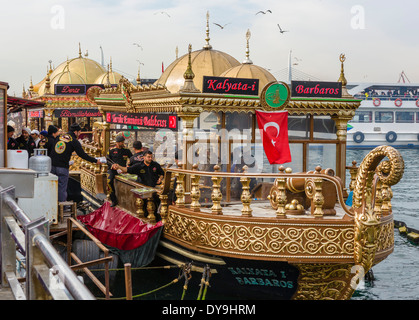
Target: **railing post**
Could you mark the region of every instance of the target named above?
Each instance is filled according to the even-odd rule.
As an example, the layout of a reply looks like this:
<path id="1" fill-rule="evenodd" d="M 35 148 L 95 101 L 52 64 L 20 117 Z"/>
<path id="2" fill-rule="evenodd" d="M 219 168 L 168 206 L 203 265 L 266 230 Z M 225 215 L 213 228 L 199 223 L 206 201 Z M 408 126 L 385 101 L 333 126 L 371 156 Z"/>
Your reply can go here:
<path id="1" fill-rule="evenodd" d="M 0 253 L 1 283 L 2 287 L 9 287 L 9 284 L 6 278 L 6 272 L 11 272 L 16 273 L 16 245 L 9 231 L 5 218 L 12 216 L 11 210 L 7 205 L 4 200 L 6 196 L 10 196 L 14 199 L 15 189 L 12 185 L 11 187 L 5 188 L 0 191 L 0 216 L 1 220 L 0 235 L 0 239 L 1 243 L 0 248 Z"/>
<path id="2" fill-rule="evenodd" d="M 243 206 L 242 210 L 241 211 L 243 216 L 247 217 L 251 217 L 252 215 L 252 210 L 250 206 L 251 202 L 251 198 L 250 189 L 249 185 L 251 180 L 247 177 L 242 177 L 241 176 L 240 181 L 242 184 L 242 190 L 241 199 Z M 243 173 L 247 173 L 248 169 L 249 168 L 245 165 L 243 168 Z"/>
<path id="3" fill-rule="evenodd" d="M 44 264 L 44 258 L 42 253 L 38 247 L 35 244 L 33 240 L 35 236 L 41 234 L 47 237 L 47 234 L 49 234 L 49 222 L 44 218 L 46 217 L 42 217 L 29 223 L 24 226 L 25 232 L 26 256 L 26 296 L 28 300 L 46 300 L 51 297 L 47 294 L 38 278 L 38 274 L 35 268 L 36 266 Z"/>
<path id="4" fill-rule="evenodd" d="M 219 177 L 215 176 L 211 177 L 212 183 L 213 181 L 212 192 L 211 197 L 213 204 L 211 208 L 212 214 L 222 214 L 221 199 L 222 201 L 222 194 L 220 190 L 220 186 L 222 178 L 223 177 Z M 216 173 L 220 172 L 220 166 L 215 164 L 214 168 L 214 172 Z"/>
<path id="5" fill-rule="evenodd" d="M 199 201 L 200 197 L 200 193 L 199 184 L 200 176 L 196 174 L 195 174 L 191 176 L 191 186 L 192 184 L 191 193 L 191 197 L 192 201 L 191 202 L 191 206 L 190 206 L 193 211 L 200 211 L 201 206 Z M 193 167 L 193 171 L 197 171 L 198 165 L 194 163 Z"/>
<path id="6" fill-rule="evenodd" d="M 287 201 L 286 192 L 286 178 L 280 177 L 275 180 L 275 184 L 278 190 L 277 203 L 276 217 L 278 218 L 282 218 L 286 217 L 286 215 L 285 206 Z M 282 175 L 285 171 L 285 168 L 282 166 L 280 166 L 279 171 Z"/>

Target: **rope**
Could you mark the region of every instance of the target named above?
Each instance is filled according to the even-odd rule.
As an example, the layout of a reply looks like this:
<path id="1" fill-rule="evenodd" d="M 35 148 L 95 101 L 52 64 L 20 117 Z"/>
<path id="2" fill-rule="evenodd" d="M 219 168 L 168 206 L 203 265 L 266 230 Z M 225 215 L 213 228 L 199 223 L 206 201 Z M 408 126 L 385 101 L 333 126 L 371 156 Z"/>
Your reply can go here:
<path id="1" fill-rule="evenodd" d="M 209 279 L 211 275 L 210 268 L 208 264 L 204 267 L 202 278 L 201 279 L 200 288 L 197 299 L 198 300 L 205 300 L 207 289 L 209 286 Z M 203 299 L 201 299 L 202 289 L 204 292 L 202 298 Z M 203 289 L 204 287 L 204 291 Z"/>
<path id="2" fill-rule="evenodd" d="M 143 267 L 131 268 L 132 271 L 139 270 L 143 270 L 160 269 L 164 269 L 179 268 L 179 266 L 177 265 L 169 265 L 165 266 L 147 267 Z M 108 271 L 124 271 L 124 268 L 114 268 L 112 269 L 108 269 Z M 90 269 L 88 270 L 93 272 L 98 271 L 105 271 L 105 269 Z M 77 271 L 83 272 L 85 272 L 81 269 L 80 269 Z"/>
<path id="3" fill-rule="evenodd" d="M 182 295 L 181 300 L 183 300 L 185 295 L 188 288 L 188 283 L 191 278 L 192 278 L 191 271 L 191 263 L 186 264 L 188 265 L 184 265 L 183 270 L 183 275 L 185 278 L 185 283 L 183 287 L 183 291 Z"/>
<path id="4" fill-rule="evenodd" d="M 180 279 L 186 275 L 185 269 L 187 268 L 184 266 L 183 266 L 179 273 L 178 277 L 170 282 L 162 286 L 147 292 L 132 296 L 133 299 L 145 296 L 153 293 L 166 288 L 173 284 L 177 283 Z M 126 297 L 111 298 L 107 299 L 102 297 L 96 297 L 96 299 L 101 300 L 126 300 Z M 161 268 L 165 268 L 170 267 L 172 266 L 168 266 L 164 267 L 159 267 Z M 190 271 L 190 265 L 189 267 L 189 273 Z M 157 268 L 155 267 L 149 267 L 152 268 Z M 189 281 L 190 277 L 188 280 Z"/>

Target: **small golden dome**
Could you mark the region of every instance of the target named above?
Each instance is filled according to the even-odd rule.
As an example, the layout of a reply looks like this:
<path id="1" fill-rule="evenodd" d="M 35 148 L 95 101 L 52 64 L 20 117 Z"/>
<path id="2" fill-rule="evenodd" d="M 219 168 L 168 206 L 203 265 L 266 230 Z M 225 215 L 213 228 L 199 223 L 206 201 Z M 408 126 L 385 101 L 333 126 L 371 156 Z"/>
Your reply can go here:
<path id="1" fill-rule="evenodd" d="M 265 69 L 259 66 L 251 64 L 242 64 L 232 68 L 226 71 L 219 76 L 224 77 L 246 78 L 255 79 L 259 79 L 259 90 L 258 95 L 261 91 L 265 85 L 272 81 L 277 81 L 271 73 Z"/>
<path id="2" fill-rule="evenodd" d="M 265 85 L 273 81 L 277 81 L 273 75 L 267 70 L 259 66 L 253 64 L 249 57 L 249 40 L 251 35 L 249 29 L 246 34 L 247 45 L 246 50 L 246 58 L 243 63 L 238 66 L 233 67 L 227 70 L 220 75 L 222 77 L 246 78 L 255 79 L 259 79 L 259 90 L 258 94 L 260 94 Z"/>
<path id="3" fill-rule="evenodd" d="M 94 83 L 97 84 L 107 84 L 108 82 L 108 74 L 109 76 L 109 83 L 112 84 L 118 84 L 120 80 L 122 77 L 122 75 L 112 70 L 112 59 L 110 62 L 110 65 L 108 65 L 109 69 L 109 71 L 107 71 L 102 74 L 96 79 Z"/>
<path id="4" fill-rule="evenodd" d="M 240 64 L 235 58 L 223 52 L 210 49 L 201 49 L 191 53 L 191 60 L 193 73 L 195 74 L 194 83 L 197 88 L 202 91 L 203 80 L 203 76 L 218 76 L 223 72 L 231 68 Z M 170 92 L 178 92 L 183 85 L 185 80 L 184 78 L 184 74 L 188 66 L 188 55 L 187 53 L 170 64 L 161 76 L 155 83 L 155 85 L 160 84 L 165 85 Z"/>
<path id="5" fill-rule="evenodd" d="M 209 15 L 207 12 L 206 39 L 206 43 L 202 49 L 191 53 L 191 59 L 192 69 L 195 76 L 193 80 L 195 87 L 202 91 L 203 81 L 203 76 L 220 76 L 220 74 L 229 69 L 240 64 L 235 58 L 221 51 L 213 50 L 211 45 L 209 43 Z M 189 53 L 187 53 L 170 64 L 154 85 L 164 85 L 171 92 L 178 92 L 180 88 L 184 85 L 185 80 L 184 75 L 187 68 L 188 67 Z"/>

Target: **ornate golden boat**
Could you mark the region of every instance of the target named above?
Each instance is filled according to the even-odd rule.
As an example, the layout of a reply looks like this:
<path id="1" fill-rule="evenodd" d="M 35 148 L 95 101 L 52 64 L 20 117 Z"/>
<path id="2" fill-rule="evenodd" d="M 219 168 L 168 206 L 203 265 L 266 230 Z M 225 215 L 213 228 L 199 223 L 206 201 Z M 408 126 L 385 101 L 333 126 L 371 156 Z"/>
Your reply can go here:
<path id="1" fill-rule="evenodd" d="M 366 272 L 389 255 L 394 249 L 393 215 L 391 206 L 392 186 L 403 177 L 404 163 L 400 153 L 392 147 L 380 146 L 370 152 L 359 166 L 346 167 L 346 128 L 360 102 L 347 93 L 342 61 L 341 75 L 338 82 L 342 85 L 342 96 L 338 98 L 310 97 L 288 97 L 282 107 L 290 116 L 288 126 L 293 162 L 282 166 L 268 166 L 269 170 L 256 170 L 250 166 L 244 166 L 240 172 L 232 172 L 233 163 L 230 156 L 223 163 L 219 156 L 202 169 L 205 146 L 219 150 L 226 146 L 228 156 L 237 149 L 248 147 L 257 156 L 257 128 L 255 110 L 279 111 L 266 102 L 266 89 L 272 82 L 267 84 L 258 96 L 204 93 L 194 87 L 190 48 L 188 66 L 184 76 L 184 84 L 178 92 L 170 92 L 165 85 L 135 86 L 123 78 L 116 88 L 90 88 L 87 94 L 91 102 L 96 104 L 106 121 L 94 123 L 93 141 L 83 141 L 84 149 L 94 156 L 104 156 L 110 147 L 117 132 L 135 129 L 122 120 L 146 113 L 153 115 L 175 115 L 182 129 L 173 130 L 180 150 L 184 150 L 182 162 L 177 169 L 166 165 L 164 185 L 156 191 L 162 201 L 158 216 L 162 220 L 164 228 L 154 262 L 158 265 L 170 263 L 180 265 L 191 263 L 192 270 L 201 273 L 211 269 L 211 291 L 234 297 L 258 299 L 349 299 Z M 116 177 L 115 187 L 121 208 L 147 222 L 156 223 L 154 208 L 149 196 L 141 196 L 135 190 L 142 186 L 125 177 Z M 84 197 L 98 206 L 106 189 L 106 167 L 79 162 L 75 159 L 74 168 L 79 172 Z M 250 133 L 224 137 L 222 131 L 211 136 L 211 130 L 207 130 L 208 135 L 198 137 L 197 123 L 202 125 L 205 119 L 213 119 L 218 129 L 227 129 L 236 115 Z M 157 136 L 158 129 L 145 131 L 140 138 L 154 144 L 154 151 L 166 141 Z M 120 124 L 109 121 L 113 113 L 119 113 Z M 348 190 L 353 197 L 353 206 L 346 205 Z M 351 178 L 349 188 L 345 187 L 347 168 Z M 173 278 L 168 270 L 158 276 Z M 177 196 L 174 202 L 168 201 L 172 191 Z M 143 209 L 144 201 L 149 203 L 147 216 Z M 315 150 L 320 150 L 320 159 L 314 159 Z M 155 151 L 156 159 L 162 155 Z"/>

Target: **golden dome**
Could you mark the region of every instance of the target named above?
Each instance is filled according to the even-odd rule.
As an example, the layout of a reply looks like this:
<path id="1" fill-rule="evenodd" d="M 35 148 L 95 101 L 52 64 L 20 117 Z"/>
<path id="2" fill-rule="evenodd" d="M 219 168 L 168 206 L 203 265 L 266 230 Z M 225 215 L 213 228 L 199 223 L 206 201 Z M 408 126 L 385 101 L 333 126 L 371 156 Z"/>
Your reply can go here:
<path id="1" fill-rule="evenodd" d="M 275 77 L 267 70 L 262 67 L 253 64 L 249 57 L 249 47 L 250 31 L 248 30 L 246 34 L 247 43 L 246 54 L 246 58 L 243 63 L 237 66 L 231 68 L 227 70 L 220 75 L 222 77 L 247 78 L 255 79 L 259 79 L 259 90 L 258 94 L 260 94 L 265 85 L 273 81 L 277 81 Z"/>
<path id="2" fill-rule="evenodd" d="M 202 91 L 203 80 L 203 76 L 218 76 L 225 71 L 235 66 L 240 65 L 240 62 L 226 53 L 212 49 L 212 47 L 209 43 L 209 21 L 208 23 L 209 16 L 207 12 L 207 20 L 206 35 L 207 33 L 206 43 L 203 48 L 203 49 L 192 52 L 191 57 L 192 70 L 195 76 L 193 80 L 195 87 L 201 91 Z M 188 62 L 189 54 L 186 54 L 171 63 L 160 77 L 154 84 L 156 85 L 160 84 L 165 86 L 171 92 L 178 92 L 181 87 L 183 86 L 185 81 L 184 74 L 188 66 Z"/>
<path id="3" fill-rule="evenodd" d="M 80 55 L 79 57 L 69 60 L 60 64 L 53 72 L 50 77 L 52 79 L 59 74 L 61 74 L 64 72 L 69 72 L 72 74 L 76 74 L 87 84 L 94 84 L 96 79 L 101 75 L 106 72 L 105 68 L 104 68 L 97 62 L 91 59 L 85 58 Z"/>
<path id="4" fill-rule="evenodd" d="M 108 82 L 108 73 L 109 75 L 109 83 L 112 84 L 118 84 L 120 80 L 122 77 L 122 75 L 112 70 L 112 61 L 110 61 L 109 71 L 107 71 L 102 74 L 96 79 L 94 83 L 97 84 L 107 84 Z"/>

